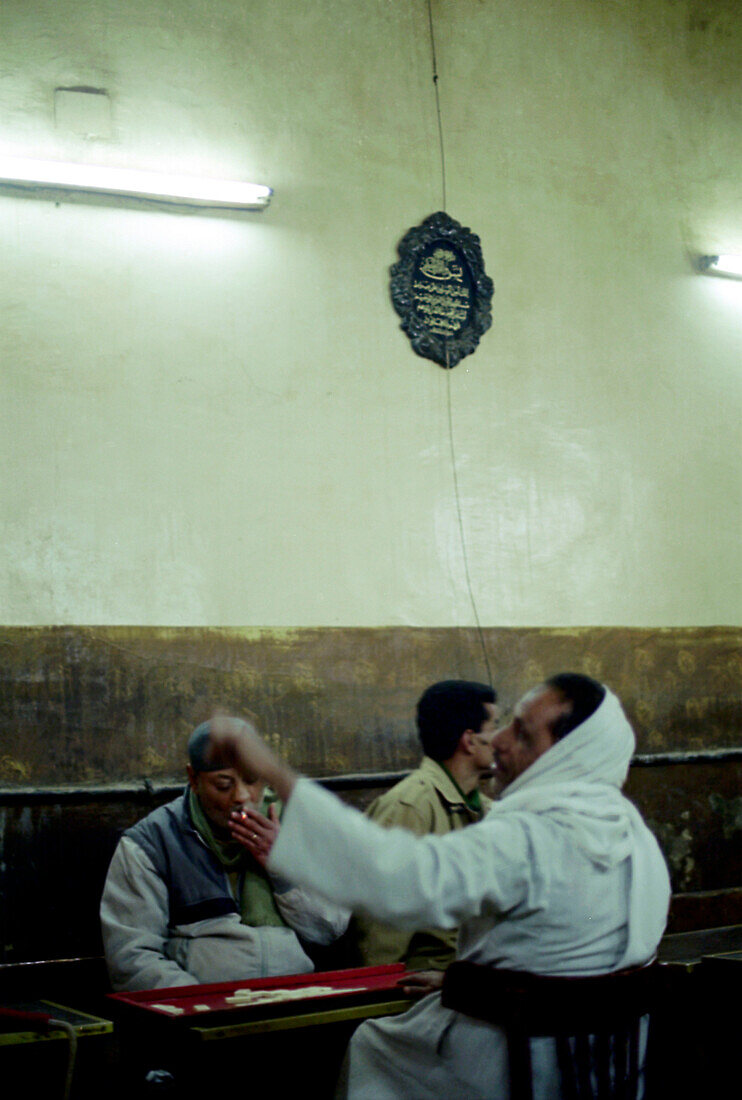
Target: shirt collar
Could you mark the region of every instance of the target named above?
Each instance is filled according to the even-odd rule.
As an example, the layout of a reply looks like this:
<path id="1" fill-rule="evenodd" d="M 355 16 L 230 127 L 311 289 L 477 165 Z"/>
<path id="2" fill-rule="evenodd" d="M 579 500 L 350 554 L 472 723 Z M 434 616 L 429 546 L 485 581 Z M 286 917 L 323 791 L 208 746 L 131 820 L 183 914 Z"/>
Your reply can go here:
<path id="1" fill-rule="evenodd" d="M 479 814 L 482 808 L 479 789 L 475 788 L 468 796 L 464 793 L 452 775 L 443 764 L 425 755 L 419 769 L 430 778 L 439 794 L 451 805 L 465 805 L 472 813 Z"/>

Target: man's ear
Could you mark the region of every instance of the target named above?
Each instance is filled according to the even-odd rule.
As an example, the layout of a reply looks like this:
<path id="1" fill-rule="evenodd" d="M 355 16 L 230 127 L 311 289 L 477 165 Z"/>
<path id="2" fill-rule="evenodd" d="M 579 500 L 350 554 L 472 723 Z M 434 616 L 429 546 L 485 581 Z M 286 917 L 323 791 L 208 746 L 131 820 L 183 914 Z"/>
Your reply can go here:
<path id="1" fill-rule="evenodd" d="M 474 750 L 473 738 L 475 735 L 475 731 L 468 729 L 462 733 L 459 742 L 458 749 L 468 755 L 472 754 Z"/>
<path id="2" fill-rule="evenodd" d="M 188 763 L 186 768 L 187 772 L 188 782 L 189 786 L 195 791 L 196 789 L 197 779 L 198 773 L 194 769 L 190 763 Z"/>

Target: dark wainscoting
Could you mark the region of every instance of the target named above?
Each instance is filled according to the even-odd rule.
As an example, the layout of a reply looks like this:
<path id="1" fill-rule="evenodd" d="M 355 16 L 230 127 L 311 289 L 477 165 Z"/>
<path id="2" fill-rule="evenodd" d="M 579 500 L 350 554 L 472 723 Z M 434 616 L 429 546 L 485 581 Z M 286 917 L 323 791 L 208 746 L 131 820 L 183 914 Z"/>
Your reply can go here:
<path id="1" fill-rule="evenodd" d="M 375 629 L 231 630 L 65 627 L 0 629 L 0 838 L 0 962 L 99 955 L 97 907 L 106 867 L 120 831 L 180 789 L 185 742 L 192 727 L 216 709 L 254 715 L 276 748 L 304 773 L 317 777 L 359 808 L 418 762 L 413 713 L 416 699 L 427 684 L 448 677 L 486 679 L 479 636 L 473 629 Z M 623 628 L 531 629 L 485 629 L 484 641 L 500 698 L 506 708 L 542 677 L 567 668 L 605 679 L 621 698 L 637 733 L 637 754 L 626 789 L 655 829 L 672 871 L 674 890 L 687 898 L 702 891 L 710 900 L 742 885 L 742 631 L 730 628 L 644 630 Z"/>

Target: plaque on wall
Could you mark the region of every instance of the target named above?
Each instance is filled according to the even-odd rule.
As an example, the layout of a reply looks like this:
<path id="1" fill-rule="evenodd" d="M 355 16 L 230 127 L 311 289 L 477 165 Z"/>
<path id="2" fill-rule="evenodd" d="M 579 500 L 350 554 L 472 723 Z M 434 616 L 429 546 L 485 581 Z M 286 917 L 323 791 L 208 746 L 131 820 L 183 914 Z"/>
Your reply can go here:
<path id="1" fill-rule="evenodd" d="M 401 326 L 409 338 L 415 352 L 434 361 L 447 370 L 456 366 L 462 358 L 475 350 L 482 335 L 491 325 L 491 301 L 494 290 L 493 282 L 485 273 L 479 238 L 443 212 L 436 212 L 407 232 L 398 245 L 399 261 L 392 266 L 390 287 L 393 306 L 402 319 Z"/>

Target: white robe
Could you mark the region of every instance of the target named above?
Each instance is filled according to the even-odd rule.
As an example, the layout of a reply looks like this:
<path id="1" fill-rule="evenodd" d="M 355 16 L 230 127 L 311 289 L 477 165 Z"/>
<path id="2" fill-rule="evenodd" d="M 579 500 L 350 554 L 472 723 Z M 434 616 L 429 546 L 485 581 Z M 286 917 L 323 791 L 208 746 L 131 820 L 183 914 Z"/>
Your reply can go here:
<path id="1" fill-rule="evenodd" d="M 632 805 L 620 793 L 634 746 L 633 734 L 615 697 L 609 691 L 595 714 L 546 753 L 509 786 L 483 822 L 443 837 L 418 838 L 402 830 L 383 830 L 312 783 L 301 779 L 289 801 L 269 863 L 273 870 L 324 893 L 330 899 L 402 927 L 460 927 L 457 957 L 489 966 L 547 974 L 593 975 L 642 964 L 654 955 L 665 925 L 670 893 L 666 865 L 655 840 Z M 367 1022 L 358 1029 L 350 1046 L 341 1093 L 355 1100 L 431 1100 L 442 1097 L 497 1100 L 508 1097 L 507 1062 L 503 1035 L 498 1028 L 441 1007 L 439 994 L 432 994 L 402 1016 Z M 556 1096 L 552 1041 L 540 1039 L 531 1045 L 537 1097 Z"/>

